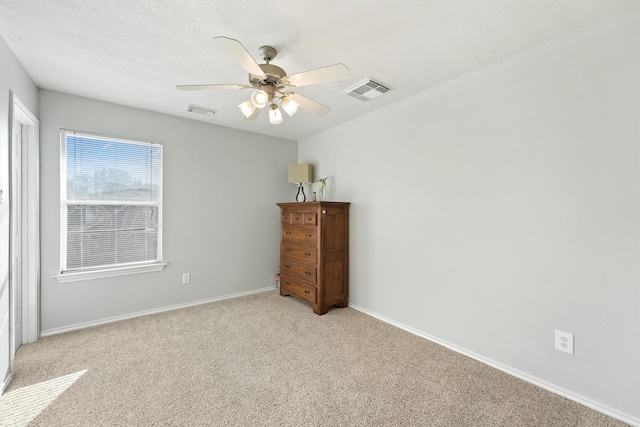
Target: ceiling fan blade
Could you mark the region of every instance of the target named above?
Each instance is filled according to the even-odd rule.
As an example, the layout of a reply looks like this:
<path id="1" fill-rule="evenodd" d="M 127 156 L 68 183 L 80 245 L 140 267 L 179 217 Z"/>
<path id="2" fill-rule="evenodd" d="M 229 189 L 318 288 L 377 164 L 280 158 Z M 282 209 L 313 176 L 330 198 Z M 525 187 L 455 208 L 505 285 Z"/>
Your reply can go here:
<path id="1" fill-rule="evenodd" d="M 249 73 L 262 78 L 266 78 L 266 76 L 257 63 L 240 42 L 234 39 L 221 36 L 219 37 L 214 37 L 219 46 L 220 46 L 225 50 Z"/>
<path id="2" fill-rule="evenodd" d="M 185 91 L 190 90 L 207 90 L 228 89 L 244 89 L 251 88 L 251 86 L 242 84 L 201 84 L 199 85 L 177 85 L 176 89 Z"/>
<path id="3" fill-rule="evenodd" d="M 330 110 L 330 108 L 318 102 L 293 92 L 290 92 L 286 94 L 288 98 L 298 103 L 301 108 L 310 112 L 317 115 L 323 115 L 327 114 Z"/>
<path id="4" fill-rule="evenodd" d="M 350 71 L 344 64 L 340 63 L 329 66 L 294 74 L 285 78 L 288 84 L 288 85 L 298 87 L 330 82 L 347 79 L 350 75 Z"/>

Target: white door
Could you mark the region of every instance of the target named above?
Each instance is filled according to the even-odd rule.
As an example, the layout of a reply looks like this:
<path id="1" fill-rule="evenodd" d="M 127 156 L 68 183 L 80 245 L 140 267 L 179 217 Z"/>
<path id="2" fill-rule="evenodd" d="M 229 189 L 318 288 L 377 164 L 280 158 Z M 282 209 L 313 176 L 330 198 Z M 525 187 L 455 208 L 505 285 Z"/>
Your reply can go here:
<path id="1" fill-rule="evenodd" d="M 11 168 L 12 172 L 11 179 L 10 203 L 11 213 L 10 259 L 11 263 L 10 272 L 10 287 L 11 325 L 13 325 L 11 332 L 11 358 L 18 348 L 22 343 L 22 267 L 22 250 L 21 246 L 22 236 L 22 181 L 21 168 L 22 158 L 21 154 L 22 144 L 22 125 L 16 120 L 14 120 L 12 131 L 11 162 Z"/>
<path id="2" fill-rule="evenodd" d="M 5 138 L 0 138 L 0 387 L 0 391 L 4 391 L 11 378 L 10 363 L 11 353 L 10 319 L 9 315 L 10 301 L 9 297 L 10 289 L 9 269 L 10 261 L 9 251 L 10 231 L 10 216 L 8 191 L 9 187 L 9 146 Z"/>
<path id="3" fill-rule="evenodd" d="M 38 207 L 39 193 L 39 150 L 38 145 L 39 123 L 33 114 L 11 93 L 14 120 L 10 122 L 11 134 L 9 140 L 0 137 L 0 395 L 5 390 L 11 380 L 13 357 L 18 347 L 23 343 L 35 342 L 39 335 L 39 211 Z"/>

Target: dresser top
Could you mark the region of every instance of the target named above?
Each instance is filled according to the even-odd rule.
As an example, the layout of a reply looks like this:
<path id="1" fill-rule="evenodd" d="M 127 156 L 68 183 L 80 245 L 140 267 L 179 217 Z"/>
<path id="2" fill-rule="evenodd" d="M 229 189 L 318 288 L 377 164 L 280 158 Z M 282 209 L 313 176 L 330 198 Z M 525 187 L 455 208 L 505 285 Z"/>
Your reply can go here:
<path id="1" fill-rule="evenodd" d="M 278 206 L 283 207 L 298 207 L 307 206 L 311 207 L 328 206 L 343 206 L 350 205 L 350 202 L 323 201 L 317 201 L 315 202 L 287 202 L 277 203 Z"/>

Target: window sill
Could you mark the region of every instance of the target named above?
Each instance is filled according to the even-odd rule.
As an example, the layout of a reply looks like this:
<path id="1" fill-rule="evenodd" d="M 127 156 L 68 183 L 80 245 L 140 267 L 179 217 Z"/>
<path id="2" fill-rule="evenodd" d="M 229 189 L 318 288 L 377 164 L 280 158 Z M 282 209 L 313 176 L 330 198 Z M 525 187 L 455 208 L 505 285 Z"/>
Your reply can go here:
<path id="1" fill-rule="evenodd" d="M 164 262 L 160 262 L 156 263 L 137 266 L 121 267 L 102 270 L 63 273 L 53 276 L 59 283 L 66 283 L 89 280 L 113 277 L 128 275 L 162 271 L 168 263 Z"/>

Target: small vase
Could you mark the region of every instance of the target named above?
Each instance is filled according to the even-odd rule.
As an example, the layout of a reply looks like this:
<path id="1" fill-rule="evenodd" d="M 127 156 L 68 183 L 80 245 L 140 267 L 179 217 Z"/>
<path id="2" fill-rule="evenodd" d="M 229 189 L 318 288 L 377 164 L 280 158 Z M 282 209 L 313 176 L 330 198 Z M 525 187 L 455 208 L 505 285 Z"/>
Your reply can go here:
<path id="1" fill-rule="evenodd" d="M 325 201 L 326 199 L 326 184 L 324 183 L 322 183 L 319 190 L 318 195 L 318 200 L 321 201 Z"/>

